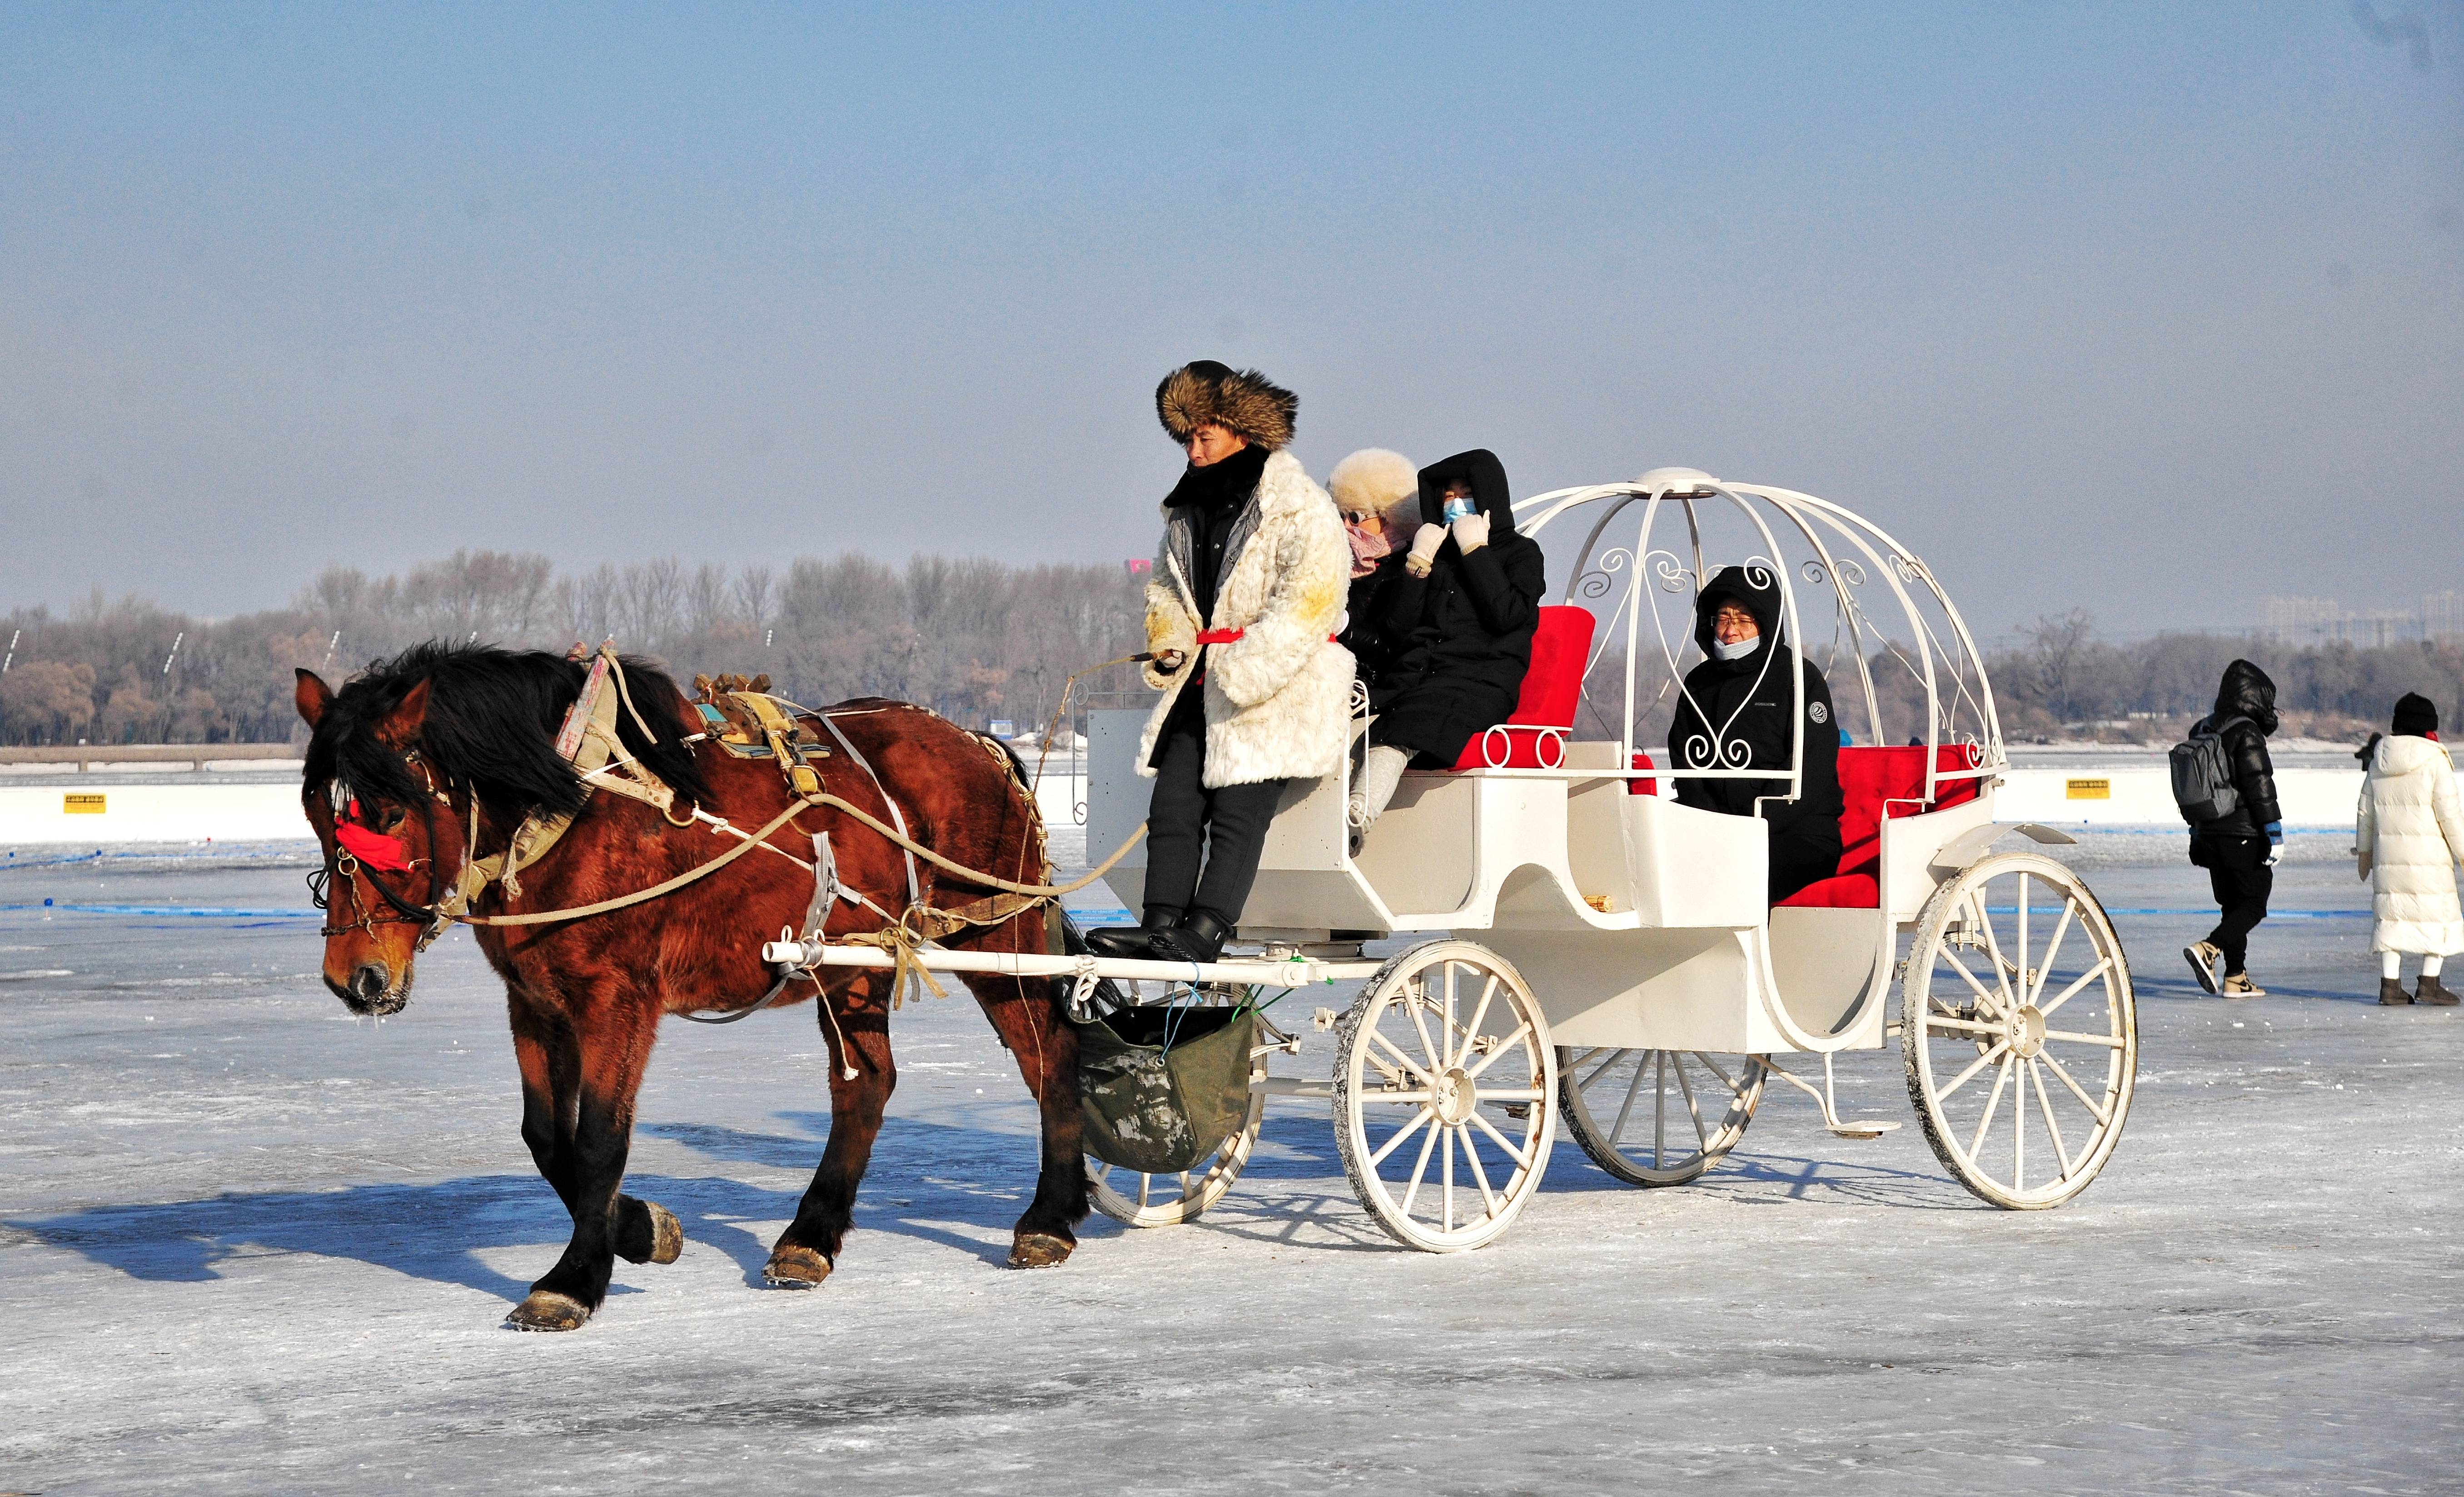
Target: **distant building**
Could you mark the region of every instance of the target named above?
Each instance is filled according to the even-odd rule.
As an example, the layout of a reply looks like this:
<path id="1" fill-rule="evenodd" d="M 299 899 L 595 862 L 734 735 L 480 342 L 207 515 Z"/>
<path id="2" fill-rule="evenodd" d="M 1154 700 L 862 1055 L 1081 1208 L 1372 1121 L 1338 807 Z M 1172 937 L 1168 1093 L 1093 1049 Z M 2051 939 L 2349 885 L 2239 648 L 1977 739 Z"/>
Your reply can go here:
<path id="1" fill-rule="evenodd" d="M 2419 609 L 2349 609 L 2332 598 L 2272 596 L 2261 599 L 2260 633 L 2270 641 L 2297 648 L 2342 643 L 2363 649 L 2423 640 L 2464 641 L 2464 592 L 2451 590 L 2426 596 Z"/>

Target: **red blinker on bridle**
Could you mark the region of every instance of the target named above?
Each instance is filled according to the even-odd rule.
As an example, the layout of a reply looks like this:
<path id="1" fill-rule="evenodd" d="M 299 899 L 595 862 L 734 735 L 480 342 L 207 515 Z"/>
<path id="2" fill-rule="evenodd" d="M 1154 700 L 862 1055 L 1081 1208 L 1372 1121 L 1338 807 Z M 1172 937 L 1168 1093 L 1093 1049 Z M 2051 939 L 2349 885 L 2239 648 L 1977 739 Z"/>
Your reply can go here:
<path id="1" fill-rule="evenodd" d="M 330 916 L 319 934 L 327 938 L 356 930 L 371 933 L 380 923 L 412 923 L 428 928 L 420 942 L 422 949 L 447 925 L 437 911 L 440 871 L 432 856 L 427 860 L 430 869 L 427 904 L 415 906 L 376 875 L 381 871 L 409 872 L 415 866 L 402 842 L 360 823 L 360 804 L 355 797 L 332 819 L 338 852 L 332 863 L 308 875 L 313 903 L 319 909 L 328 909 L 328 890 L 333 875 L 340 873 L 358 920 L 337 925 Z M 431 852 L 435 846 L 434 803 L 450 804 L 415 749 L 403 755 L 407 766 L 418 770 L 430 798 L 421 803 Z M 384 903 L 371 911 L 361 901 L 355 876 L 363 873 Z"/>

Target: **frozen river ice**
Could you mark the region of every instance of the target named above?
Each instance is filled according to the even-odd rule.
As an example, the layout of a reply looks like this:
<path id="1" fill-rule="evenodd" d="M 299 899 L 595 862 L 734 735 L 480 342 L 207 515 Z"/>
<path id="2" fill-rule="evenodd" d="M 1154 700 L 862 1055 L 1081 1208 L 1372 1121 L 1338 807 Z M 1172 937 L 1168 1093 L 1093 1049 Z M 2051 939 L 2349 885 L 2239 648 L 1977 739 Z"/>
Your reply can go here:
<path id="1" fill-rule="evenodd" d="M 2196 994 L 2176 949 L 2207 927 L 2176 838 L 2105 834 L 2077 851 L 2128 942 L 2141 994 L 2142 1082 L 2126 1136 L 2097 1184 L 2057 1212 L 1993 1211 L 1947 1179 L 1913 1125 L 1866 1143 L 1833 1138 L 1806 1101 L 1774 1088 L 1735 1156 L 1697 1185 L 1646 1193 L 1614 1183 L 1562 1136 L 1543 1193 L 1496 1246 L 1445 1258 L 1393 1247 L 1351 1198 L 1321 1105 L 1278 1103 L 1242 1183 L 1199 1223 L 1137 1233 L 1097 1217 L 1066 1267 L 1023 1275 L 999 1266 L 1034 1168 L 1030 1114 L 1015 1071 L 970 1002 L 911 1004 L 894 1025 L 902 1077 L 839 1272 L 810 1295 L 760 1290 L 758 1270 L 818 1157 L 827 1119 L 824 1058 L 809 1005 L 718 1030 L 670 1024 L 645 1091 L 627 1189 L 672 1208 L 690 1237 L 680 1263 L 619 1269 L 601 1315 L 573 1336 L 517 1336 L 496 1323 L 563 1244 L 565 1220 L 523 1151 L 500 993 L 465 934 L 428 954 L 407 1013 L 381 1025 L 350 1018 L 322 988 L 296 856 L 102 860 L 0 870 L 0 1491 L 1003 1491 L 1128 1486 L 1150 1491 L 1774 1491 L 2419 1492 L 2461 1486 L 2460 1012 L 2376 1008 L 2363 891 L 2333 836 L 2299 837 L 2252 964 L 2274 997 L 2233 1006 Z M 1909 1117 L 1896 1049 L 1845 1059 L 1842 1111 Z M 1331 1042 L 1314 1033 L 1291 1071 L 1323 1074 Z"/>

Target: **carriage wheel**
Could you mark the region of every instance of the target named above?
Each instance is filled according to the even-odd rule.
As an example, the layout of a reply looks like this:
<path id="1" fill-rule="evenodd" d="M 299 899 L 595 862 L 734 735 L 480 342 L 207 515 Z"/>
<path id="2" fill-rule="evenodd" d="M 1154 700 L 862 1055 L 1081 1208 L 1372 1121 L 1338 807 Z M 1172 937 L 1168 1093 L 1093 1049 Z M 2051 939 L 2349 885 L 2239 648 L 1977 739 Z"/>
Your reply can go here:
<path id="1" fill-rule="evenodd" d="M 1769 1069 L 1761 1057 L 1603 1046 L 1585 1050 L 1559 1048 L 1557 1062 L 1566 1126 L 1585 1153 L 1612 1177 L 1645 1187 L 1685 1183 L 1696 1178 L 1740 1141 L 1762 1094 Z"/>
<path id="2" fill-rule="evenodd" d="M 1903 982 L 1903 1042 L 1909 1090 L 1926 1136 L 1945 1166 L 1976 1196 L 2007 1209 L 2040 1209 L 2064 1202 L 2094 1179 L 2119 1138 L 2134 1090 L 2137 1041 L 2132 985 L 2123 948 L 2101 906 L 2073 871 L 2042 854 L 2007 852 L 1974 864 L 1938 890 L 1919 918 Z"/>
<path id="3" fill-rule="evenodd" d="M 1164 1226 L 1193 1220 L 1226 1194 L 1245 1164 L 1259 1135 L 1265 1104 L 1264 1092 L 1254 1090 L 1266 1071 L 1265 1059 L 1252 1061 L 1250 1101 L 1242 1128 L 1225 1138 L 1212 1156 L 1177 1175 L 1152 1175 L 1117 1168 L 1089 1155 L 1087 1159 L 1092 1205 L 1106 1215 L 1133 1227 Z"/>
<path id="4" fill-rule="evenodd" d="M 1553 1141 L 1557 1075 L 1544 1017 L 1520 976 L 1499 956 L 1470 942 L 1442 939 L 1391 958 L 1362 990 L 1339 1027 L 1333 1108 L 1338 1149 L 1358 1200 L 1384 1229 L 1405 1244 L 1441 1253 L 1479 1247 L 1501 1234 L 1538 1187 Z"/>
<path id="5" fill-rule="evenodd" d="M 1238 1178 L 1252 1151 L 1260 1132 L 1265 1098 L 1259 1086 L 1268 1071 L 1265 1056 L 1251 1059 L 1249 1102 L 1242 1125 L 1208 1156 L 1177 1174 L 1147 1174 L 1114 1166 L 1090 1155 L 1086 1157 L 1092 1205 L 1107 1216 L 1133 1227 L 1164 1226 L 1191 1221 L 1217 1202 Z M 1213 1003 L 1249 1001 L 1249 991 L 1239 989 L 1199 989 L 1199 1000 Z"/>

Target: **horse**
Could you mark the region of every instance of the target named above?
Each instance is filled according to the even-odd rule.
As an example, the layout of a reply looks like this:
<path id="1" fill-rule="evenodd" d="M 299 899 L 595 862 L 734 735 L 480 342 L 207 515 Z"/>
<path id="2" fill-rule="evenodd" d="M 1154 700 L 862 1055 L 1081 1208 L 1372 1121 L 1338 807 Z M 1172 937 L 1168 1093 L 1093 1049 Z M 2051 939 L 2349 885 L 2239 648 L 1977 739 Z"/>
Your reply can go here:
<path id="1" fill-rule="evenodd" d="M 505 1320 L 518 1330 L 575 1331 L 602 1305 L 617 1255 L 636 1264 L 674 1262 L 684 1245 L 680 1223 L 665 1207 L 621 1193 L 637 1096 L 661 1017 L 815 999 L 830 1063 L 831 1125 L 812 1181 L 763 1269 L 771 1288 L 814 1288 L 834 1269 L 895 1076 L 889 1032 L 895 979 L 890 970 L 826 967 L 785 987 L 759 953 L 763 934 L 803 925 L 820 899 L 816 833 L 826 833 L 840 886 L 865 899 L 826 898 L 828 937 L 885 931 L 913 904 L 963 903 L 983 893 L 839 809 L 803 804 L 758 847 L 674 891 L 594 914 L 532 924 L 481 924 L 485 918 L 574 909 L 652 889 L 744 846 L 709 824 L 723 819 L 747 836 L 799 804 L 775 759 L 737 757 L 698 728 L 696 708 L 652 661 L 608 653 L 627 710 L 617 715 L 619 752 L 673 792 L 665 807 L 585 783 L 557 737 L 584 686 L 587 664 L 548 652 L 429 642 L 370 666 L 336 690 L 311 671 L 297 671 L 296 707 L 310 728 L 301 804 L 322 848 L 323 981 L 354 1014 L 389 1016 L 409 1001 L 416 955 L 455 914 L 447 902 L 467 866 L 495 857 L 548 818 L 572 820 L 538 861 L 469 897 L 477 942 L 505 987 L 522 1095 L 521 1138 L 574 1223 L 566 1249 Z M 831 756 L 812 760 L 823 789 L 961 867 L 1027 884 L 1046 876 L 1041 816 L 1012 754 L 917 705 L 863 697 L 800 715 L 829 720 Z M 1066 981 L 968 974 L 962 980 L 1017 1062 L 1041 1114 L 1041 1161 L 1034 1197 L 1014 1226 L 1011 1267 L 1047 1267 L 1068 1257 L 1088 1209 L 1074 1031 L 1066 1021 Z M 1040 905 L 944 938 L 955 949 L 1041 953 L 1057 912 Z"/>

